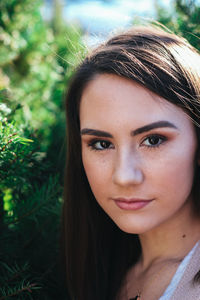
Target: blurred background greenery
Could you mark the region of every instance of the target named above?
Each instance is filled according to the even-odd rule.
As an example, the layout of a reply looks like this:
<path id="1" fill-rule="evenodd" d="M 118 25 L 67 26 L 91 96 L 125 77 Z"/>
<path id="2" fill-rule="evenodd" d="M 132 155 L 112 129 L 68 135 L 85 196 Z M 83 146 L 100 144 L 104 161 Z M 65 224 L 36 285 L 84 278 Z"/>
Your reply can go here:
<path id="1" fill-rule="evenodd" d="M 32 299 L 43 300 L 68 299 L 61 275 L 59 253 L 60 229 L 60 219 L 62 203 L 63 181 L 66 148 L 65 143 L 65 127 L 64 100 L 70 78 L 73 73 L 74 68 L 84 56 L 87 48 L 83 38 L 86 34 L 86 28 L 67 22 L 62 15 L 62 5 L 61 0 L 55 0 L 51 3 L 52 11 L 51 17 L 45 18 L 44 13 L 44 5 L 50 5 L 50 1 L 45 3 L 41 0 L 0 0 L 0 138 L 0 230 L 0 300 L 7 299 Z M 161 1 L 154 1 L 154 19 L 158 21 L 176 33 L 187 38 L 191 44 L 200 50 L 200 5 L 198 1 L 172 0 L 169 11 Z M 137 23 L 138 19 L 132 17 L 132 23 Z"/>

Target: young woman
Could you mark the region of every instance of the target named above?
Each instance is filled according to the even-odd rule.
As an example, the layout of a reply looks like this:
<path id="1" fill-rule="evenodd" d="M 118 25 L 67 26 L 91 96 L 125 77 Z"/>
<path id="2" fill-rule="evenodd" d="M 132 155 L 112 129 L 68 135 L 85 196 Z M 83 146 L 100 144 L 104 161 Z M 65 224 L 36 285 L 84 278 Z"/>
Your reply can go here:
<path id="1" fill-rule="evenodd" d="M 68 155 L 67 159 L 65 199 L 63 213 L 67 286 L 72 300 L 127 300 L 131 299 L 154 300 L 169 300 L 200 299 L 200 246 L 198 242 L 200 238 L 200 218 L 199 171 L 200 157 L 199 146 L 200 132 L 199 128 L 200 118 L 200 55 L 183 38 L 153 27 L 134 27 L 128 31 L 113 37 L 89 54 L 78 68 L 69 88 L 67 99 L 67 121 Z"/>

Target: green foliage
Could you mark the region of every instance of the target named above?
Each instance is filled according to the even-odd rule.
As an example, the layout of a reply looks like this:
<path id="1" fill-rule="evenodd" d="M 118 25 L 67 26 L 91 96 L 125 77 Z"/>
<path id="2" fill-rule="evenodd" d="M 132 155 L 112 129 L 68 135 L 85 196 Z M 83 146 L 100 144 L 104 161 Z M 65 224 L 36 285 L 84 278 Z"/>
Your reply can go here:
<path id="1" fill-rule="evenodd" d="M 43 152 L 39 152 L 40 148 L 37 139 L 32 133 L 13 122 L 9 122 L 4 115 L 0 124 L 0 185 L 1 209 L 0 214 L 0 242 L 1 246 L 0 253 L 0 299 L 55 299 L 55 291 L 64 300 L 63 290 L 59 281 L 59 275 L 56 269 L 56 260 L 58 260 L 59 230 L 59 221 L 61 212 L 62 194 L 62 188 L 59 182 L 59 176 L 50 173 L 52 166 L 45 160 Z M 11 113 L 7 108 L 7 112 Z"/>
<path id="2" fill-rule="evenodd" d="M 7 299 L 32 299 L 41 300 L 66 299 L 66 293 L 61 277 L 59 248 L 60 238 L 60 219 L 62 203 L 63 184 L 62 180 L 65 157 L 65 123 L 63 99 L 66 86 L 73 71 L 74 66 L 79 60 L 84 49 L 81 45 L 81 31 L 61 22 L 56 25 L 55 21 L 47 23 L 42 19 L 40 9 L 41 1 L 23 0 L 12 0 L 8 1 L 0 0 L 0 245 L 0 300 Z"/>
<path id="3" fill-rule="evenodd" d="M 166 11 L 166 9 L 161 5 L 159 1 L 156 1 L 157 19 L 159 22 L 166 26 L 174 32 L 184 37 L 196 48 L 200 50 L 200 7 L 199 2 L 192 0 L 188 1 L 184 0 L 172 0 L 172 10 Z"/>
<path id="4" fill-rule="evenodd" d="M 53 35 L 51 30 L 46 27 L 40 16 L 39 1 L 32 1 L 26 0 L 24 1 L 1 1 L 0 4 L 0 42 L 0 65 L 3 70 L 4 77 L 6 77 L 8 82 L 8 86 L 12 91 L 15 96 L 13 101 L 22 105 L 22 111 L 15 116 L 18 122 L 31 122 L 32 126 L 38 130 L 38 137 L 41 136 L 41 141 L 45 142 L 48 138 L 50 130 L 49 126 L 53 125 L 55 121 L 55 112 L 57 108 L 55 103 L 50 100 L 51 92 L 60 76 L 59 72 L 59 68 L 52 54 L 51 48 L 53 41 Z"/>

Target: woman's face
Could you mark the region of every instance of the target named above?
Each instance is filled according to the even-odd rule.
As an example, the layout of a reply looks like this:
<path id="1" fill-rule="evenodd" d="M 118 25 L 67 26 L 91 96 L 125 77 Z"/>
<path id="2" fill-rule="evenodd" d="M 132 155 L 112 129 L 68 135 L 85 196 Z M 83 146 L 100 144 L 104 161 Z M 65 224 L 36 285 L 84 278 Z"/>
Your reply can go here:
<path id="1" fill-rule="evenodd" d="M 191 191 L 196 163 L 197 141 L 193 124 L 187 114 L 180 108 L 132 81 L 115 75 L 103 74 L 95 77 L 84 90 L 81 100 L 80 109 L 80 119 L 82 146 L 82 158 L 85 171 L 90 185 L 97 202 L 110 217 L 123 231 L 137 234 L 146 232 L 162 224 L 179 218 L 180 214 L 191 208 Z"/>

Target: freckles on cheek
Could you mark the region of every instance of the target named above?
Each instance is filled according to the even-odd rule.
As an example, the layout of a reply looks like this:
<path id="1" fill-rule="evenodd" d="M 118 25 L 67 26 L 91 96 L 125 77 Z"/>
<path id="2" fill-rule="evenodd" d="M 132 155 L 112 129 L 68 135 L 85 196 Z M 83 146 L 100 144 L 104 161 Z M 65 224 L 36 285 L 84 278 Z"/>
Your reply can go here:
<path id="1" fill-rule="evenodd" d="M 109 168 L 108 165 L 106 161 L 95 157 L 96 158 L 92 158 L 92 154 L 83 155 L 85 154 L 83 153 L 82 157 L 84 169 L 90 185 L 92 190 L 94 191 L 97 188 L 102 189 L 105 184 L 106 184 L 107 176 L 109 172 Z"/>

